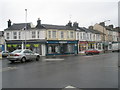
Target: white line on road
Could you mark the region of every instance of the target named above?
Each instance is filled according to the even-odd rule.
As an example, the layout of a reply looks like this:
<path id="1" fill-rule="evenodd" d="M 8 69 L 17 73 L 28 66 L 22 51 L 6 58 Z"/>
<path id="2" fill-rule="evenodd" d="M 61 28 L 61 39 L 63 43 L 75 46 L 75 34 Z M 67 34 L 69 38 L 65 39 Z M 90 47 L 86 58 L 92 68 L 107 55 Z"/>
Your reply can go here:
<path id="1" fill-rule="evenodd" d="M 51 58 L 49 59 L 43 59 L 46 61 L 61 61 L 65 59 L 55 58 L 57 59 Z"/>
<path id="2" fill-rule="evenodd" d="M 18 69 L 15 67 L 8 67 L 0 69 L 0 72 L 11 70 Z"/>

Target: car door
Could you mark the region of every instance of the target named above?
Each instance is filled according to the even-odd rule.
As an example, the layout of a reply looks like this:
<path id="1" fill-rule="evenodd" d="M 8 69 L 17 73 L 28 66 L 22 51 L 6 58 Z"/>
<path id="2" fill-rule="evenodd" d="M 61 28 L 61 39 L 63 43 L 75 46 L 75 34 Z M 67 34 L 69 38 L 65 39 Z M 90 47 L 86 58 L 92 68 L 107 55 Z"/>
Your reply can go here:
<path id="1" fill-rule="evenodd" d="M 31 59 L 31 56 L 29 50 L 26 50 L 23 52 L 25 57 L 27 58 L 25 59 Z"/>
<path id="2" fill-rule="evenodd" d="M 35 59 L 36 57 L 33 51 L 29 50 L 30 56 L 31 59 Z"/>

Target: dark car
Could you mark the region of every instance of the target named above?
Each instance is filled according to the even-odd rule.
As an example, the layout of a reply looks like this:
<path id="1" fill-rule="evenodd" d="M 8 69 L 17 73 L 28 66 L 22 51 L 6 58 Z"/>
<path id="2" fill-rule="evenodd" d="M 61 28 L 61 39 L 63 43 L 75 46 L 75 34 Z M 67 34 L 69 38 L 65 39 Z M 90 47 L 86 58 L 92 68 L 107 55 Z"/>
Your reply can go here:
<path id="1" fill-rule="evenodd" d="M 87 49 L 89 50 L 85 50 L 85 54 L 88 55 L 99 54 L 100 52 L 100 51 L 93 49 Z"/>

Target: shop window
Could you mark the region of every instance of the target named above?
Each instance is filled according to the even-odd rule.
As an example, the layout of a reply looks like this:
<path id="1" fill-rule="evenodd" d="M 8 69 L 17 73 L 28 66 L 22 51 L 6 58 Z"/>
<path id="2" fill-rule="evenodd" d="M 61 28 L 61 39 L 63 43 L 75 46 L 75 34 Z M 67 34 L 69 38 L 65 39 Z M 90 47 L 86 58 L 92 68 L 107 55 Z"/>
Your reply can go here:
<path id="1" fill-rule="evenodd" d="M 98 49 L 101 50 L 101 44 L 99 42 L 98 47 Z"/>
<path id="2" fill-rule="evenodd" d="M 60 46 L 56 44 L 49 44 L 48 47 L 48 54 L 51 54 L 60 53 Z"/>
<path id="3" fill-rule="evenodd" d="M 67 52 L 70 53 L 74 53 L 74 44 L 68 44 L 67 47 Z"/>

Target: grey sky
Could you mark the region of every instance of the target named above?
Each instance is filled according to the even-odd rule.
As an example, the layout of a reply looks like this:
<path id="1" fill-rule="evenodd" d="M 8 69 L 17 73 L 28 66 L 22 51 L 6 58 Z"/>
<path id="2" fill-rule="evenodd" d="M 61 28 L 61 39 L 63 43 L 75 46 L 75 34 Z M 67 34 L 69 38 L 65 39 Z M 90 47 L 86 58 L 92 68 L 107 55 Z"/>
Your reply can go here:
<path id="1" fill-rule="evenodd" d="M 120 0 L 2 0 L 0 4 L 1 9 L 0 20 L 0 31 L 5 29 L 6 27 L 7 29 L 7 23 L 8 19 L 11 19 L 12 23 L 24 23 L 25 21 L 25 9 L 27 9 L 28 10 L 27 22 L 31 22 L 35 25 L 38 18 L 39 18 L 42 20 L 42 24 L 49 24 L 62 25 L 66 25 L 70 19 L 73 22 L 77 21 L 79 24 L 79 26 L 86 27 L 93 25 L 96 23 L 98 23 L 107 20 L 111 20 L 110 22 L 106 22 L 106 24 L 113 24 L 116 26 L 118 26 L 118 1 Z"/>

